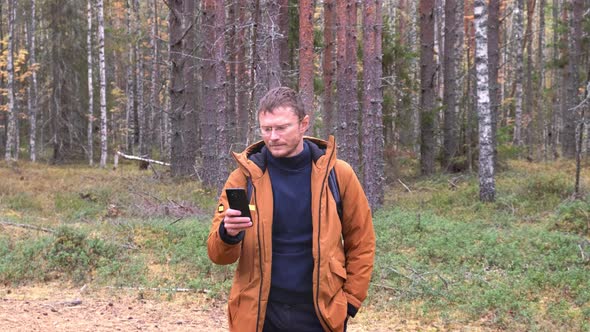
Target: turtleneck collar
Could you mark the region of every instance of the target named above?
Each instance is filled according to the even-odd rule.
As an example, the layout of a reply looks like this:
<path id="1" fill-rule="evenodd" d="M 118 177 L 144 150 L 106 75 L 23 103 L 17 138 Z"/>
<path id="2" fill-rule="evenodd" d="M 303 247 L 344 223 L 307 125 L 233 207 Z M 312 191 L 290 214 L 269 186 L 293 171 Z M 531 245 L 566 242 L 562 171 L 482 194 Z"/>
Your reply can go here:
<path id="1" fill-rule="evenodd" d="M 282 169 L 289 170 L 299 170 L 305 168 L 311 164 L 311 151 L 308 142 L 304 140 L 303 145 L 303 151 L 298 154 L 298 155 L 291 157 L 277 158 L 273 157 L 271 153 L 265 148 L 268 159 L 268 161 L 277 167 Z"/>

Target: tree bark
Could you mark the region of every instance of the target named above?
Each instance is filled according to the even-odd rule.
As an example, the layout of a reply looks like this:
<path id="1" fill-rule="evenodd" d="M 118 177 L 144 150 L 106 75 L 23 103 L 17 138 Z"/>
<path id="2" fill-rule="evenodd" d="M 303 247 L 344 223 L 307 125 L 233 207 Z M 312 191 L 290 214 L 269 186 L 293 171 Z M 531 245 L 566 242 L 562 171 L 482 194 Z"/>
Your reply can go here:
<path id="1" fill-rule="evenodd" d="M 313 43 L 314 38 L 312 17 L 313 17 L 313 0 L 299 0 L 299 57 L 299 92 L 305 109 L 310 119 L 310 128 L 312 136 L 314 131 L 314 111 L 313 106 L 314 92 Z"/>
<path id="2" fill-rule="evenodd" d="M 126 74 L 127 78 L 126 85 L 126 119 L 125 123 L 126 127 L 125 134 L 126 151 L 133 152 L 136 128 L 135 119 L 135 87 L 134 83 L 135 77 L 134 72 L 135 74 L 134 47 L 128 47 L 128 63 L 126 64 L 127 70 Z M 127 34 L 130 38 L 133 35 L 132 30 L 132 0 L 126 0 L 126 22 Z"/>
<path id="3" fill-rule="evenodd" d="M 159 60 L 160 62 L 159 38 L 158 23 L 159 25 L 158 8 L 158 0 L 153 0 L 153 9 L 152 14 L 153 14 L 151 39 L 152 57 L 151 85 L 150 104 L 150 112 L 149 121 L 147 127 L 149 130 L 148 135 L 150 136 L 148 148 L 151 150 L 153 142 L 156 142 L 157 136 L 157 131 L 156 124 L 162 113 L 159 97 L 160 83 L 160 69 Z M 162 135 L 161 131 L 159 134 Z"/>
<path id="4" fill-rule="evenodd" d="M 30 101 L 29 123 L 30 127 L 29 132 L 29 137 L 30 159 L 32 162 L 36 162 L 37 156 L 37 150 L 36 146 L 37 140 L 37 123 L 38 101 L 37 102 L 38 90 L 37 71 L 35 67 L 32 71 L 30 82 L 30 92 L 29 97 Z M 31 20 L 30 29 L 28 29 L 29 37 L 29 65 L 32 69 L 36 64 L 36 0 L 31 0 Z"/>
<path id="5" fill-rule="evenodd" d="M 517 5 L 514 11 L 515 19 L 514 28 L 516 47 L 516 62 L 515 83 L 516 87 L 515 98 L 515 120 L 514 127 L 513 144 L 519 147 L 523 145 L 522 134 L 522 117 L 523 111 L 522 107 L 523 99 L 523 86 L 524 64 L 523 49 L 524 51 L 523 40 L 524 42 L 523 33 L 523 20 L 524 0 L 517 0 Z"/>
<path id="6" fill-rule="evenodd" d="M 103 0 L 97 0 L 98 20 L 98 28 L 99 50 L 99 62 L 100 84 L 100 98 L 101 120 L 101 126 L 100 130 L 101 134 L 101 152 L 100 167 L 105 169 L 107 160 L 107 127 L 106 82 L 105 48 L 104 20 L 104 11 Z"/>
<path id="7" fill-rule="evenodd" d="M 351 0 L 346 1 L 337 1 L 337 8 L 338 25 L 337 38 L 337 98 L 339 103 L 338 110 L 338 127 L 336 132 L 339 143 L 339 152 L 343 159 L 347 161 L 358 174 L 360 163 L 359 139 L 358 135 L 359 131 L 359 105 L 357 97 L 357 22 L 357 15 L 356 2 Z"/>
<path id="8" fill-rule="evenodd" d="M 136 72 L 135 70 L 136 78 L 137 124 L 139 144 L 139 154 L 144 157 L 148 157 L 148 152 L 147 131 L 150 130 L 146 127 L 147 117 L 144 99 L 144 69 L 143 48 L 141 47 L 143 40 L 143 34 L 141 30 L 140 1 L 138 0 L 134 0 L 133 10 L 135 18 L 135 28 L 134 26 L 135 42 L 134 46 L 136 57 Z M 139 168 L 145 168 L 145 165 L 141 164 L 140 163 Z"/>
<path id="9" fill-rule="evenodd" d="M 477 110 L 479 121 L 479 174 L 480 200 L 484 202 L 493 202 L 495 198 L 494 164 L 491 125 L 492 119 L 490 111 L 488 60 L 487 47 L 487 12 L 485 0 L 475 0 L 474 5 L 476 44 L 475 60 L 477 80 Z"/>
<path id="10" fill-rule="evenodd" d="M 87 52 L 88 74 L 88 116 L 87 139 L 87 156 L 89 165 L 92 166 L 93 164 L 93 144 L 94 106 L 93 71 L 92 42 L 92 0 L 88 0 L 87 5 L 87 19 L 88 23 L 87 44 Z"/>
<path id="11" fill-rule="evenodd" d="M 384 164 L 383 155 L 384 145 L 383 130 L 382 107 L 383 97 L 381 85 L 382 69 L 382 47 L 381 43 L 382 33 L 381 0 L 372 0 L 364 3 L 363 22 L 363 75 L 364 91 L 363 98 L 362 145 L 362 156 L 363 184 L 369 203 L 373 210 L 381 206 L 383 202 Z"/>
<path id="12" fill-rule="evenodd" d="M 434 0 L 420 0 L 419 4 L 420 26 L 420 43 L 421 47 L 420 54 L 420 85 L 421 89 L 420 108 L 421 137 L 420 148 L 421 155 L 420 162 L 420 168 L 421 174 L 426 175 L 434 173 L 435 169 L 435 135 L 434 131 L 435 115 L 434 109 L 435 103 L 435 78 L 436 70 L 434 58 Z"/>
<path id="13" fill-rule="evenodd" d="M 229 174 L 230 160 L 230 146 L 228 138 L 229 134 L 229 130 L 226 126 L 228 122 L 226 89 L 227 83 L 225 55 L 226 55 L 225 40 L 225 26 L 226 22 L 224 1 L 215 1 L 215 9 L 214 28 L 215 38 L 214 47 L 215 77 L 215 111 L 217 115 L 217 132 L 216 137 L 217 139 L 216 146 L 226 150 L 218 155 L 218 166 L 217 176 L 213 184 L 220 193 L 224 183 Z"/>
<path id="14" fill-rule="evenodd" d="M 203 45 L 203 96 L 209 96 L 203 100 L 202 134 L 203 144 L 202 150 L 203 158 L 202 176 L 203 184 L 208 187 L 215 187 L 218 176 L 219 166 L 218 154 L 219 154 L 216 137 L 219 124 L 217 116 L 217 99 L 216 60 L 215 56 L 216 46 L 216 42 L 223 42 L 216 40 L 216 33 L 215 29 L 216 23 L 216 7 L 215 0 L 203 0 L 202 15 L 203 33 L 205 40 L 214 41 Z"/>
<path id="15" fill-rule="evenodd" d="M 18 151 L 18 147 L 16 144 L 16 137 L 17 133 L 16 126 L 16 116 L 15 101 L 14 66 L 14 55 L 13 55 L 15 31 L 14 22 L 15 4 L 14 0 L 8 0 L 8 23 L 9 27 L 7 51 L 7 63 L 6 68 L 8 75 L 7 85 L 8 101 L 8 117 L 7 136 L 6 143 L 5 160 L 9 161 L 13 159 L 17 159 Z"/>
<path id="16" fill-rule="evenodd" d="M 324 0 L 324 29 L 323 33 L 324 41 L 324 45 L 322 63 L 324 89 L 323 98 L 323 130 L 324 137 L 327 137 L 335 132 L 334 125 L 334 117 L 335 113 L 334 104 L 334 74 L 335 70 L 334 61 L 335 37 L 335 4 L 334 0 Z"/>
<path id="17" fill-rule="evenodd" d="M 500 0 L 489 0 L 488 9 L 488 43 L 487 47 L 488 57 L 489 81 L 490 91 L 490 108 L 492 132 L 491 136 L 493 149 L 494 149 L 494 166 L 497 165 L 497 138 L 498 115 L 500 109 L 501 99 L 501 90 L 498 80 L 500 64 Z"/>
<path id="18" fill-rule="evenodd" d="M 457 30 L 460 25 L 457 25 L 455 12 L 457 5 L 455 0 L 445 0 L 445 7 L 444 62 L 443 61 L 444 71 L 444 90 L 443 94 L 444 116 L 443 128 L 444 136 L 443 159 L 442 165 L 446 171 L 451 170 L 452 160 L 457 157 L 458 134 L 457 127 L 457 102 L 456 93 L 457 89 L 456 60 L 456 51 Z"/>

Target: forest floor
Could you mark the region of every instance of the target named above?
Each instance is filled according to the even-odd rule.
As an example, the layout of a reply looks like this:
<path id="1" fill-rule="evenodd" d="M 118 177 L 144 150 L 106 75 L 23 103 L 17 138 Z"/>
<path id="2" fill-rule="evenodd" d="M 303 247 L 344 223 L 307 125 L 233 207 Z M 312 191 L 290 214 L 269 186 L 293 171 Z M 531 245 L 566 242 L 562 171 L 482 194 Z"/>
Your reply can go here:
<path id="1" fill-rule="evenodd" d="M 160 296 L 134 291 L 110 289 L 82 291 L 76 288 L 65 288 L 61 285 L 44 284 L 39 286 L 31 286 L 16 288 L 0 288 L 0 325 L 3 331 L 150 331 L 190 331 L 213 332 L 229 331 L 224 303 L 206 298 L 203 294 L 177 294 L 172 297 L 164 295 Z M 395 314 L 366 308 L 354 319 L 350 321 L 348 328 L 349 332 L 380 331 L 492 331 L 482 326 L 454 326 L 438 322 L 421 322 L 417 320 L 407 319 Z"/>

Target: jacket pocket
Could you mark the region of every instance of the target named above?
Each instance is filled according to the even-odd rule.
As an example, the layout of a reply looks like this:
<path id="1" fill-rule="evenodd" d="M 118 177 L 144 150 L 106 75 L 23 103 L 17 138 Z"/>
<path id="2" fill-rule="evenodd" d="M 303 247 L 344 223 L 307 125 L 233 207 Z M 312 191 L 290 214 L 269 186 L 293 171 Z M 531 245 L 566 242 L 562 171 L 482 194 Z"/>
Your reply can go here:
<path id="1" fill-rule="evenodd" d="M 345 267 L 338 260 L 333 257 L 329 262 L 330 272 L 328 279 L 330 294 L 332 296 L 342 289 L 343 285 L 347 278 L 347 273 Z"/>

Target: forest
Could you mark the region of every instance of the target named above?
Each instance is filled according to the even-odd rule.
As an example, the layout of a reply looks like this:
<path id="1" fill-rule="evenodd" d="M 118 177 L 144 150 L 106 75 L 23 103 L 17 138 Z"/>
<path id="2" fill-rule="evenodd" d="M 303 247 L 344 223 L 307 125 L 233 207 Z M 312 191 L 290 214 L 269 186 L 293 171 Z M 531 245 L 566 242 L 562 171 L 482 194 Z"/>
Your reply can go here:
<path id="1" fill-rule="evenodd" d="M 324 139 L 334 134 L 340 159 L 346 160 L 358 175 L 373 210 L 382 254 L 377 263 L 379 273 L 370 295 L 383 315 L 391 300 L 402 301 L 398 311 L 429 326 L 440 323 L 448 330 L 479 320 L 478 327 L 513 330 L 585 330 L 590 320 L 589 241 L 590 217 L 590 0 L 322 0 L 231 0 L 0 0 L 0 151 L 4 157 L 0 169 L 0 229 L 31 224 L 47 237 L 8 233 L 0 237 L 0 281 L 7 285 L 48 279 L 53 274 L 81 283 L 99 279 L 103 284 L 182 285 L 223 297 L 230 271 L 205 266 L 206 255 L 188 250 L 205 233 L 206 225 L 191 229 L 185 219 L 208 220 L 214 199 L 235 164 L 230 156 L 258 140 L 256 111 L 259 100 L 271 88 L 285 85 L 298 91 L 313 122 L 307 135 Z M 54 258 L 67 245 L 79 246 L 87 257 L 82 261 Z M 148 272 L 151 260 L 172 270 L 170 278 L 158 279 Z M 116 254 L 110 246 L 124 244 L 142 253 Z M 19 270 L 22 261 L 35 261 L 34 274 Z M 530 256 L 555 249 L 557 253 L 541 259 Z M 469 242 L 498 246 L 486 252 Z M 473 302 L 462 302 L 461 291 L 474 297 Z M 424 241 L 422 234 L 438 235 Z M 43 255 L 33 257 L 33 246 Z M 490 284 L 494 292 L 480 290 Z"/>

